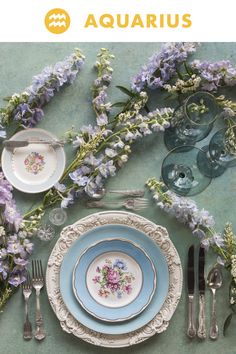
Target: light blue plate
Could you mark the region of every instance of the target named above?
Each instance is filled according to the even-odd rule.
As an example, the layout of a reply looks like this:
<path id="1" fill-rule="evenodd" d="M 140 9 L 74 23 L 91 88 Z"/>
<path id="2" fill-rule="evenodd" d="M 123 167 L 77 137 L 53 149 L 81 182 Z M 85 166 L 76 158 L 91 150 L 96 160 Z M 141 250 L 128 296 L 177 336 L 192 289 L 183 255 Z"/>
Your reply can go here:
<path id="1" fill-rule="evenodd" d="M 156 270 L 151 260 L 145 252 L 136 244 L 127 240 L 121 239 L 113 239 L 105 240 L 96 243 L 84 251 L 84 252 L 79 258 L 74 269 L 73 276 L 73 287 L 75 295 L 82 307 L 93 316 L 104 321 L 113 322 L 117 322 L 130 319 L 141 313 L 148 305 L 152 298 L 156 288 Z M 109 269 L 111 276 L 114 272 L 116 279 L 111 278 L 109 282 Z"/>
<path id="2" fill-rule="evenodd" d="M 75 319 L 88 328 L 97 332 L 109 334 L 123 334 L 136 330 L 151 321 L 160 310 L 164 302 L 168 292 L 169 282 L 169 277 L 168 266 L 165 258 L 160 249 L 150 238 L 140 231 L 130 227 L 122 225 L 109 225 L 111 224 L 95 228 L 80 236 L 69 249 L 64 258 L 61 266 L 60 277 L 60 289 L 63 300 L 66 306 Z M 128 321 L 122 322 L 110 323 L 99 320 L 88 314 L 79 304 L 73 292 L 72 279 L 73 270 L 78 258 L 83 252 L 87 248 L 96 242 L 106 239 L 110 239 L 113 238 L 120 238 L 129 240 L 139 245 L 149 255 L 153 262 L 156 269 L 157 277 L 157 289 L 149 306 L 139 316 L 135 317 Z"/>

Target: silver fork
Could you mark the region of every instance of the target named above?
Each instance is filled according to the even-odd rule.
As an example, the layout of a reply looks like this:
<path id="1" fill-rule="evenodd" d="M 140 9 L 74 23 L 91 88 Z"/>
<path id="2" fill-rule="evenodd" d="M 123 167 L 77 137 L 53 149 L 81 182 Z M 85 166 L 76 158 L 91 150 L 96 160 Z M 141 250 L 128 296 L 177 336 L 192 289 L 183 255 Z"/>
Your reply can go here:
<path id="1" fill-rule="evenodd" d="M 46 336 L 43 319 L 40 307 L 40 292 L 44 285 L 44 281 L 43 274 L 42 264 L 41 260 L 32 260 L 32 284 L 36 292 L 36 331 L 34 337 L 38 340 L 43 340 Z"/>
<path id="2" fill-rule="evenodd" d="M 148 200 L 144 198 L 129 198 L 131 199 L 127 199 L 123 202 L 122 203 L 113 201 L 104 201 L 102 200 L 87 202 L 86 207 L 89 208 L 103 208 L 107 206 L 113 207 L 113 206 L 117 208 L 123 207 L 129 210 L 136 210 L 136 211 L 144 209 L 148 207 Z"/>
<path id="3" fill-rule="evenodd" d="M 107 192 L 111 193 L 118 194 L 126 196 L 135 197 L 143 197 L 145 193 L 145 191 L 141 189 L 131 189 L 129 190 L 110 190 Z"/>
<path id="4" fill-rule="evenodd" d="M 32 326 L 30 320 L 29 322 L 28 310 L 28 306 L 29 298 L 32 292 L 32 285 L 29 272 L 27 272 L 27 277 L 25 282 L 22 286 L 24 299 L 25 303 L 25 317 L 23 329 L 23 337 L 25 340 L 29 340 L 32 339 Z"/>

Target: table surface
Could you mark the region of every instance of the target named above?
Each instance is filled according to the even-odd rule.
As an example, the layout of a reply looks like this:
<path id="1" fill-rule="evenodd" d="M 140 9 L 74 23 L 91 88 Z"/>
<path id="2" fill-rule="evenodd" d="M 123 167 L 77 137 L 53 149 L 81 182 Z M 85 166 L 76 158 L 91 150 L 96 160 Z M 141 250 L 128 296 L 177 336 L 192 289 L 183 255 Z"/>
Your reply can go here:
<path id="1" fill-rule="evenodd" d="M 96 75 L 93 66 L 96 59 L 96 54 L 100 47 L 107 47 L 115 54 L 116 58 L 113 64 L 114 69 L 114 77 L 110 93 L 111 100 L 118 101 L 122 98 L 122 94 L 114 86 L 121 85 L 129 87 L 131 78 L 136 74 L 142 64 L 146 62 L 149 56 L 160 48 L 160 43 L 32 43 L 0 43 L 0 76 L 1 80 L 0 91 L 0 97 L 3 98 L 17 92 L 21 92 L 30 84 L 32 76 L 40 72 L 45 66 L 56 62 L 72 52 L 75 47 L 80 47 L 86 56 L 86 65 L 74 84 L 60 91 L 45 109 L 45 117 L 39 126 L 55 133 L 59 136 L 73 125 L 78 128 L 85 124 L 94 123 L 94 116 L 91 106 L 91 84 Z M 185 275 L 184 280 L 182 298 L 166 332 L 160 335 L 156 335 L 145 342 L 136 346 L 124 349 L 102 349 L 104 354 L 116 352 L 141 354 L 168 353 L 182 354 L 187 353 L 221 353 L 228 354 L 235 353 L 235 321 L 225 338 L 222 333 L 223 322 L 228 313 L 228 275 L 224 273 L 224 285 L 217 293 L 217 307 L 220 331 L 220 339 L 214 343 L 208 339 L 202 342 L 196 340 L 189 340 L 186 335 L 187 305 Z M 0 318 L 1 347 L 0 352 L 5 352 L 9 354 L 48 353 L 62 354 L 67 353 L 100 353 L 101 349 L 86 343 L 62 331 L 59 323 L 49 304 L 45 288 L 42 294 L 42 308 L 46 325 L 47 337 L 44 342 L 38 343 L 34 339 L 29 342 L 22 341 L 23 301 L 21 292 L 16 293 L 9 302 Z M 161 163 L 167 152 L 161 135 L 153 135 L 142 140 L 134 146 L 132 155 L 125 167 L 113 178 L 107 182 L 107 188 L 142 188 L 148 178 L 154 176 L 159 177 Z M 226 221 L 231 221 L 236 226 L 235 212 L 236 168 L 231 168 L 226 171 L 224 175 L 213 180 L 206 190 L 193 198 L 201 208 L 206 208 L 215 216 L 217 229 L 221 231 Z M 189 245 L 199 243 L 185 227 L 158 209 L 153 202 L 150 194 L 145 192 L 150 201 L 150 207 L 140 214 L 153 221 L 166 227 L 181 257 L 184 273 L 186 269 L 186 258 Z M 228 59 L 236 64 L 236 43 L 205 43 L 200 46 L 193 58 L 213 60 Z M 58 228 L 57 237 L 49 243 L 45 243 L 35 240 L 35 257 L 41 258 L 45 268 L 50 253 L 60 232 Z M 19 192 L 14 192 L 21 212 L 26 212 L 32 205 L 40 200 L 41 196 L 26 196 Z M 68 225 L 91 213 L 91 210 L 86 210 L 81 203 L 77 203 L 70 210 L 68 214 Z M 207 325 L 209 330 L 209 323 L 211 300 L 210 291 L 206 290 Z M 206 273 L 215 260 L 215 256 L 209 253 L 207 257 Z M 72 158 L 72 150 L 66 148 L 68 161 Z M 32 297 L 30 307 L 32 319 L 33 317 L 34 303 Z M 158 96 L 154 94 L 152 100 L 159 103 Z M 215 129 L 219 128 L 221 123 L 217 123 Z M 202 141 L 199 146 L 206 145 Z"/>

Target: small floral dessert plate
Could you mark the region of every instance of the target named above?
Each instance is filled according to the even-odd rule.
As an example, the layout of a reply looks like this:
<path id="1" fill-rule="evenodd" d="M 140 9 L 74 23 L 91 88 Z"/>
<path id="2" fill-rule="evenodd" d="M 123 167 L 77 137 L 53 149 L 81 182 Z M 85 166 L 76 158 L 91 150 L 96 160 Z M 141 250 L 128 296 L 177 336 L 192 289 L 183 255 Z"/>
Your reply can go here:
<path id="1" fill-rule="evenodd" d="M 149 256 L 136 244 L 128 240 L 112 238 L 100 241 L 86 249 L 79 258 L 75 266 L 73 273 L 73 290 L 76 297 L 80 304 L 88 313 L 101 320 L 109 322 L 118 322 L 130 319 L 141 313 L 149 304 L 156 289 L 156 270 Z"/>
<path id="2" fill-rule="evenodd" d="M 2 155 L 2 168 L 6 177 L 15 188 L 26 193 L 38 193 L 50 189 L 54 184 L 58 182 L 62 175 L 65 167 L 65 154 L 62 146 L 54 147 L 50 145 L 42 144 L 34 144 L 32 143 L 25 147 L 17 148 L 13 150 L 4 149 Z M 57 140 L 57 137 L 45 130 L 35 128 L 21 131 L 15 134 L 11 139 L 20 141 L 25 140 Z"/>

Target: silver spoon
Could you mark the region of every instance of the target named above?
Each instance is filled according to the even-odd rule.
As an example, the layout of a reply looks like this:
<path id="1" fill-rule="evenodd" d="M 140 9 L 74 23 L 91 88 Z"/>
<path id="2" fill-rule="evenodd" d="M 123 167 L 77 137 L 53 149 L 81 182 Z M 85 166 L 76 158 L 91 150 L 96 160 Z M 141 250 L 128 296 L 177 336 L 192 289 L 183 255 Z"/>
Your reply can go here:
<path id="1" fill-rule="evenodd" d="M 220 288 L 222 285 L 222 273 L 218 266 L 214 266 L 210 271 L 207 278 L 207 283 L 212 292 L 212 296 L 213 300 L 212 305 L 211 322 L 210 331 L 210 335 L 209 335 L 211 339 L 215 340 L 218 338 L 219 334 L 219 329 L 217 324 L 216 313 L 216 290 Z"/>

